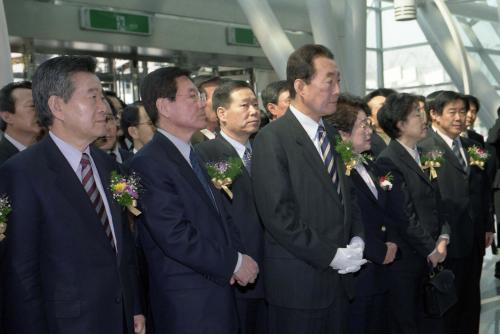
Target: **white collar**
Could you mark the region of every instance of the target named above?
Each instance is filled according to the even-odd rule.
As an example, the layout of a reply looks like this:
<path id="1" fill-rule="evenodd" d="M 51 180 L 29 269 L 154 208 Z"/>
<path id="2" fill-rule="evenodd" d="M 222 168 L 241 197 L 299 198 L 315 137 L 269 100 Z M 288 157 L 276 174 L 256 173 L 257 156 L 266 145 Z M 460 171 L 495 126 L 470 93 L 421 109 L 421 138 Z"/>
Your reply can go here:
<path id="1" fill-rule="evenodd" d="M 51 131 L 49 131 L 49 135 L 59 149 L 70 165 L 73 170 L 74 170 L 76 174 L 80 165 L 82 156 L 83 153 L 87 153 L 91 160 L 90 150 L 88 145 L 83 152 L 80 151 L 70 144 L 61 139 L 57 136 Z"/>
<path id="2" fill-rule="evenodd" d="M 299 111 L 299 110 L 292 105 L 289 106 L 290 110 L 297 119 L 308 135 L 310 137 L 312 141 L 318 140 L 317 136 L 318 132 L 319 125 L 323 126 L 323 122 L 321 118 L 319 122 L 317 122 L 308 116 Z"/>
<path id="3" fill-rule="evenodd" d="M 171 134 L 165 130 L 157 127 L 157 131 L 169 139 L 179 151 L 189 164 L 191 165 L 190 161 L 190 157 L 191 147 L 190 143 L 183 140 Z"/>
<path id="4" fill-rule="evenodd" d="M 22 151 L 26 149 L 28 147 L 16 140 L 12 137 L 6 133 L 4 133 L 4 137 L 13 145 L 20 151 Z"/>
<path id="5" fill-rule="evenodd" d="M 243 160 L 244 153 L 247 148 L 251 151 L 251 147 L 249 141 L 247 141 L 244 145 L 230 137 L 222 130 L 221 129 L 220 134 L 220 135 L 230 143 L 237 152 L 239 157 Z"/>

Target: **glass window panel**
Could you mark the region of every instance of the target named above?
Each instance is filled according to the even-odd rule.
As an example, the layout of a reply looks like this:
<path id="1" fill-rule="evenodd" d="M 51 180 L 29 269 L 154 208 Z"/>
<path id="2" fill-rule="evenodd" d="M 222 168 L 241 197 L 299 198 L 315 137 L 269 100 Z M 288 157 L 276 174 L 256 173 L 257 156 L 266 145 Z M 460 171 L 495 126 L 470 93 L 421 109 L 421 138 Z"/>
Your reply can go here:
<path id="1" fill-rule="evenodd" d="M 375 51 L 367 51 L 366 58 L 366 89 L 368 90 L 372 90 L 378 88 L 377 71 L 378 66 L 377 61 L 377 55 Z"/>
<path id="2" fill-rule="evenodd" d="M 480 67 L 481 72 L 486 76 L 490 84 L 495 85 L 497 84 L 497 82 L 492 74 L 488 69 L 484 62 L 482 60 L 480 56 L 477 52 L 469 52 L 468 54 L 470 58 L 474 59 L 476 63 L 478 63 Z M 495 56 L 496 58 L 496 62 L 493 55 L 491 58 L 495 63 L 495 64 L 500 64 L 500 56 Z M 498 69 L 498 65 L 497 66 Z"/>
<path id="3" fill-rule="evenodd" d="M 473 47 L 473 44 L 465 33 L 464 30 L 464 25 L 467 25 L 467 22 L 463 22 L 460 20 L 456 20 L 457 25 L 460 36 L 465 47 Z"/>
<path id="4" fill-rule="evenodd" d="M 472 29 L 482 44 L 483 48 L 500 50 L 500 39 L 497 33 L 489 22 L 483 21 L 479 21 L 473 25 Z"/>
<path id="5" fill-rule="evenodd" d="M 394 10 L 384 10 L 382 13 L 382 24 L 383 46 L 385 48 L 406 45 L 426 42 L 426 39 L 419 26 L 416 20 L 406 21 L 396 21 L 394 18 Z"/>
<path id="6" fill-rule="evenodd" d="M 367 47 L 371 48 L 375 48 L 377 47 L 376 42 L 376 30 L 377 32 L 376 25 L 376 12 L 377 11 L 368 9 L 367 12 L 367 22 L 366 26 L 367 32 L 366 36 L 367 40 Z"/>
<path id="7" fill-rule="evenodd" d="M 398 92 L 402 92 L 426 96 L 435 91 L 440 90 L 451 90 L 455 91 L 457 90 L 456 86 L 450 83 L 445 83 L 443 84 L 430 86 L 416 87 L 409 88 L 405 89 L 398 89 Z"/>
<path id="8" fill-rule="evenodd" d="M 399 89 L 403 87 L 411 87 L 423 85 L 435 85 L 451 81 L 448 75 L 437 58 L 429 45 L 413 47 L 384 52 L 384 82 L 386 87 Z"/>

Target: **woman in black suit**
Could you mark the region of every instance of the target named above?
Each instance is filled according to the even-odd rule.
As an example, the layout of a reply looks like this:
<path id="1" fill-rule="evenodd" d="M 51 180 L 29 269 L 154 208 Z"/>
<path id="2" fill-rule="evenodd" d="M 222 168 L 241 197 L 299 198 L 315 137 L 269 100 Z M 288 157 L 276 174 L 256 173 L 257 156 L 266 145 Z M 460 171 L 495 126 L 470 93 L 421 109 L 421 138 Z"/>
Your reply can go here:
<path id="1" fill-rule="evenodd" d="M 326 120 L 336 127 L 345 143 L 351 143 L 354 152 L 353 158 L 359 161 L 350 173 L 350 179 L 356 190 L 357 201 L 361 209 L 363 223 L 365 231 L 365 247 L 364 256 L 369 262 L 356 274 L 356 292 L 354 300 L 349 304 L 349 329 L 347 333 L 370 334 L 387 333 L 387 310 L 386 301 L 388 288 L 387 281 L 387 264 L 392 263 L 396 257 L 397 246 L 394 242 L 390 242 L 386 234 L 386 225 L 390 224 L 390 218 L 387 213 L 389 209 L 387 198 L 388 188 L 383 189 L 380 185 L 380 179 L 383 175 L 376 165 L 368 158 L 362 158 L 361 153 L 370 150 L 372 130 L 367 117 L 367 105 L 359 98 L 347 95 L 340 95 L 337 104 L 337 111 Z"/>
<path id="2" fill-rule="evenodd" d="M 391 265 L 390 272 L 389 307 L 391 333 L 428 333 L 428 329 L 424 329 L 429 322 L 423 321 L 422 294 L 422 282 L 430 265 L 434 267 L 446 259 L 446 248 L 449 241 L 449 227 L 440 203 L 439 190 L 436 179 L 432 178 L 428 170 L 423 170 L 420 163 L 420 154 L 416 143 L 425 136 L 426 132 L 423 116 L 419 110 L 416 96 L 404 93 L 389 96 L 377 116 L 381 127 L 391 138 L 389 145 L 378 157 L 377 164 L 384 172 L 393 174 L 394 187 L 391 192 L 390 206 L 393 215 L 398 218 L 398 224 L 388 228 L 388 233 L 396 239 L 400 252 L 400 258 Z M 431 327 L 434 332 L 439 332 L 439 322 L 433 321 Z"/>

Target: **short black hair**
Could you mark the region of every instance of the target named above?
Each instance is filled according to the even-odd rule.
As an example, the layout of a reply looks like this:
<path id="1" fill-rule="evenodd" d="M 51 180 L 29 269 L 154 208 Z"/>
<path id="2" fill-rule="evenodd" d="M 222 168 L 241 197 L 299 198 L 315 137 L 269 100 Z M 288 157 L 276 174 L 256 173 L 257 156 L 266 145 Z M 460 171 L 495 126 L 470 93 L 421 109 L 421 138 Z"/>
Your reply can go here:
<path id="1" fill-rule="evenodd" d="M 466 111 L 469 109 L 468 106 L 468 101 L 466 97 L 462 94 L 454 91 L 442 91 L 438 94 L 437 94 L 432 104 L 433 109 L 432 110 L 437 114 L 441 116 L 443 112 L 446 105 L 452 102 L 457 100 L 461 100 L 464 102 L 464 106 Z"/>
<path id="2" fill-rule="evenodd" d="M 321 57 L 325 57 L 333 60 L 335 55 L 325 46 L 317 44 L 307 44 L 294 51 L 288 58 L 286 70 L 287 78 L 290 92 L 290 96 L 293 100 L 296 94 L 294 86 L 295 80 L 299 79 L 304 80 L 308 85 L 315 73 L 314 59 Z"/>
<path id="3" fill-rule="evenodd" d="M 14 98 L 12 94 L 15 89 L 32 89 L 32 85 L 30 81 L 23 81 L 19 82 L 13 82 L 6 85 L 0 89 L 0 112 L 8 112 L 14 114 L 15 112 L 15 102 Z M 0 119 L 0 130 L 5 131 L 7 124 Z"/>
<path id="4" fill-rule="evenodd" d="M 252 87 L 246 81 L 238 80 L 230 80 L 232 81 L 227 81 L 222 84 L 214 91 L 212 99 L 212 109 L 216 112 L 219 107 L 228 108 L 231 102 L 231 94 L 236 90 L 240 89 L 247 88 L 253 91 Z"/>
<path id="5" fill-rule="evenodd" d="M 110 98 L 116 98 L 119 103 L 120 104 L 122 109 L 126 107 L 127 105 L 122 99 L 117 96 L 116 92 L 112 91 L 104 91 L 105 96 L 106 96 L 109 102 Z M 115 110 L 116 112 L 116 109 Z"/>
<path id="6" fill-rule="evenodd" d="M 332 114 L 325 117 L 324 118 L 327 122 L 331 124 L 338 130 L 345 131 L 343 132 L 351 133 L 354 125 L 358 116 L 359 111 L 366 113 L 369 109 L 367 105 L 361 97 L 348 94 L 344 93 L 339 95 L 336 112 Z"/>
<path id="7" fill-rule="evenodd" d="M 158 111 L 156 105 L 157 100 L 160 98 L 167 98 L 173 101 L 175 100 L 177 92 L 177 84 L 176 79 L 184 76 L 189 79 L 190 72 L 178 67 L 163 67 L 165 68 L 160 68 L 150 73 L 143 79 L 140 91 L 141 91 L 141 96 L 145 109 L 154 125 L 156 124 L 158 119 Z"/>
<path id="8" fill-rule="evenodd" d="M 372 99 L 377 96 L 382 96 L 387 98 L 389 95 L 397 93 L 395 90 L 388 88 L 380 88 L 376 89 L 367 94 L 364 98 L 365 103 L 367 103 Z"/>
<path id="9" fill-rule="evenodd" d="M 408 116 L 414 109 L 418 101 L 416 95 L 405 93 L 395 93 L 397 94 L 392 94 L 387 97 L 383 105 L 377 114 L 377 119 L 381 128 L 392 139 L 396 139 L 400 137 L 400 131 L 397 125 L 399 121 L 405 122 Z"/>
<path id="10" fill-rule="evenodd" d="M 55 96 L 62 97 L 66 103 L 71 97 L 75 89 L 72 78 L 75 73 L 84 72 L 95 74 L 96 64 L 95 58 L 88 56 L 65 55 L 49 59 L 41 64 L 35 71 L 32 82 L 32 88 L 34 104 L 40 126 L 49 127 L 53 121 L 53 116 L 48 104 L 48 100 L 50 96 Z"/>
<path id="11" fill-rule="evenodd" d="M 140 107 L 143 106 L 141 102 L 137 102 L 130 105 L 128 105 L 123 109 L 120 121 L 120 126 L 123 132 L 124 136 L 132 142 L 133 140 L 128 131 L 129 126 L 130 127 L 139 125 L 140 117 Z"/>
<path id="12" fill-rule="evenodd" d="M 290 91 L 289 86 L 287 80 L 280 80 L 282 81 L 277 81 L 269 83 L 261 92 L 261 97 L 263 105 L 268 115 L 271 116 L 269 111 L 267 108 L 267 104 L 270 103 L 277 104 L 280 94 L 285 91 Z"/>
<path id="13" fill-rule="evenodd" d="M 473 104 L 476 106 L 476 112 L 479 112 L 480 108 L 480 103 L 478 98 L 472 95 L 464 95 L 468 102 L 468 110 L 470 109 L 470 105 Z"/>
<path id="14" fill-rule="evenodd" d="M 198 89 L 199 91 L 203 90 L 203 86 L 208 85 L 220 85 L 223 80 L 222 78 L 218 76 L 206 75 L 200 75 L 193 78 L 193 82 Z"/>

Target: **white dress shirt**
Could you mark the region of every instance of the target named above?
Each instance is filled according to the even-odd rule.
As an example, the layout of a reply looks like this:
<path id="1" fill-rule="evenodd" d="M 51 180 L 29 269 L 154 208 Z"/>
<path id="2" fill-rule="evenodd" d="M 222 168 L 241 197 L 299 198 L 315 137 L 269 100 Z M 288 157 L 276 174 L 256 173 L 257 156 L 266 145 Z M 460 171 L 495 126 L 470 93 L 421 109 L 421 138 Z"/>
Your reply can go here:
<path id="1" fill-rule="evenodd" d="M 444 134 L 435 127 L 433 127 L 433 129 L 445 142 L 452 151 L 453 151 L 453 143 L 454 139 L 452 139 L 446 135 Z M 466 155 L 459 137 L 456 138 L 459 140 L 457 140 L 459 148 L 460 153 L 467 167 L 469 165 L 467 159 Z"/>
<path id="2" fill-rule="evenodd" d="M 355 167 L 356 170 L 368 187 L 374 196 L 374 197 L 378 199 L 378 192 L 376 187 L 365 166 L 363 163 L 358 163 Z"/>
<path id="3" fill-rule="evenodd" d="M 98 190 L 103 201 L 110 226 L 111 231 L 115 246 L 118 252 L 116 236 L 114 229 L 113 221 L 110 208 L 104 188 L 103 188 L 99 173 L 91 156 L 89 147 L 87 146 L 85 150 L 82 152 L 71 145 L 67 143 L 55 135 L 53 132 L 49 131 L 49 135 L 70 165 L 73 170 L 81 183 L 82 177 L 81 161 L 83 153 L 86 153 L 89 157 L 91 162 L 91 166 L 95 182 Z"/>
<path id="4" fill-rule="evenodd" d="M 324 126 L 322 119 L 318 122 L 317 122 L 308 116 L 304 114 L 297 109 L 293 105 L 289 105 L 290 110 L 297 119 L 306 132 L 308 136 L 311 140 L 316 148 L 322 160 L 321 146 L 319 142 L 318 131 L 319 125 Z"/>
<path id="5" fill-rule="evenodd" d="M 26 149 L 27 147 L 6 133 L 4 133 L 4 135 L 5 139 L 6 139 L 20 151 L 22 151 Z"/>
<path id="6" fill-rule="evenodd" d="M 244 153 L 247 148 L 251 151 L 251 146 L 249 141 L 248 141 L 244 144 L 242 144 L 229 136 L 222 130 L 221 129 L 220 134 L 227 141 L 228 141 L 231 146 L 235 149 L 239 157 L 243 160 Z"/>

